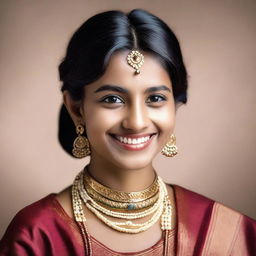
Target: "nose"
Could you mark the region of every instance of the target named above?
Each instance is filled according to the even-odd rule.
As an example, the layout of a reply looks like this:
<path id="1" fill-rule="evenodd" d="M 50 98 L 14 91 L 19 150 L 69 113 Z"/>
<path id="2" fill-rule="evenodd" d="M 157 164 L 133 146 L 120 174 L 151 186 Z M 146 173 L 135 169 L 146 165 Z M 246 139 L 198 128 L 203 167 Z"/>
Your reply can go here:
<path id="1" fill-rule="evenodd" d="M 122 122 L 122 126 L 127 130 L 129 130 L 133 132 L 139 132 L 144 130 L 148 127 L 149 123 L 148 111 L 147 110 L 146 106 L 142 103 L 138 101 L 131 104 L 127 107 L 127 112 L 126 110 L 125 116 Z"/>

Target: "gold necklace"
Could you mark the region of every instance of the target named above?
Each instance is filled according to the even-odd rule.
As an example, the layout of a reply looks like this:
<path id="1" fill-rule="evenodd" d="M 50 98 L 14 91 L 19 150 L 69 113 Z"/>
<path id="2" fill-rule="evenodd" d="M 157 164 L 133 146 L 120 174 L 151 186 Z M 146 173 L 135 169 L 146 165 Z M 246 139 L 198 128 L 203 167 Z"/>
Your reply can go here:
<path id="1" fill-rule="evenodd" d="M 143 211 L 136 212 L 132 211 L 127 212 L 123 212 L 111 210 L 99 204 L 87 193 L 86 189 L 84 189 L 83 185 L 80 180 L 79 186 L 78 184 L 79 193 L 83 201 L 86 205 L 88 204 L 92 207 L 101 212 L 109 216 L 126 219 L 136 219 L 141 218 L 147 216 L 156 211 L 159 207 L 163 199 L 163 196 L 159 196 L 158 201 L 149 208 Z"/>
<path id="2" fill-rule="evenodd" d="M 164 194 L 163 187 L 159 179 L 160 187 L 160 191 L 159 200 L 150 208 L 144 211 L 138 213 L 136 212 L 130 212 L 126 213 L 120 212 L 116 212 L 105 208 L 99 205 L 88 195 L 83 187 L 82 175 L 78 184 L 78 189 L 80 196 L 87 207 L 91 211 L 103 222 L 107 225 L 116 230 L 121 232 L 130 233 L 138 233 L 146 230 L 156 223 L 159 219 L 162 214 L 164 205 L 163 206 Z M 147 216 L 152 213 L 154 214 L 148 221 L 138 224 L 137 222 L 136 224 L 131 221 L 131 219 L 138 219 Z M 124 222 L 120 222 L 112 221 L 105 217 L 102 213 L 108 216 L 125 219 L 128 220 Z M 129 227 L 123 227 L 127 225 Z"/>
<path id="3" fill-rule="evenodd" d="M 83 200 L 89 210 L 90 210 L 102 221 L 107 225 L 114 229 L 121 232 L 130 233 L 138 233 L 146 230 L 152 226 L 161 216 L 161 229 L 171 229 L 171 206 L 165 184 L 163 182 L 159 176 L 158 181 L 160 191 L 159 200 L 160 203 L 154 205 L 151 209 L 138 213 L 134 212 L 124 213 L 118 213 L 108 209 L 104 209 L 104 207 L 98 205 L 93 199 L 88 196 L 83 188 L 83 172 L 81 172 L 75 180 L 74 185 L 76 191 L 75 194 L 79 199 L 79 200 L 75 209 L 75 213 L 77 213 L 79 219 L 85 218 L 81 212 L 81 205 Z M 147 216 L 147 212 L 154 213 L 150 220 L 140 224 L 136 224 L 130 221 L 130 219 L 138 219 Z M 105 217 L 102 213 L 109 216 L 127 219 L 129 221 L 123 222 L 115 222 L 110 220 Z M 157 207 L 153 207 L 157 205 Z M 127 227 L 123 226 L 129 226 Z"/>
<path id="4" fill-rule="evenodd" d="M 171 227 L 171 205 L 168 196 L 167 190 L 165 185 L 162 181 L 160 177 L 158 177 L 159 187 L 159 191 L 163 192 L 163 198 L 162 202 L 151 219 L 145 223 L 134 223 L 133 225 L 129 222 L 119 223 L 119 230 L 117 231 L 123 232 L 127 231 L 125 227 L 122 227 L 122 224 L 126 226 L 132 226 L 132 228 L 136 230 L 136 232 L 127 232 L 130 233 L 137 233 L 138 229 L 140 233 L 141 232 L 146 230 L 153 225 L 151 225 L 157 218 L 157 220 L 161 217 L 161 229 L 163 230 L 164 240 L 164 255 L 168 255 L 168 234 Z M 90 236 L 89 235 L 85 223 L 86 219 L 83 211 L 82 200 L 83 200 L 80 194 L 79 189 L 81 189 L 81 179 L 83 182 L 83 172 L 81 172 L 76 177 L 72 187 L 72 194 L 73 210 L 75 219 L 79 226 L 86 250 L 86 255 L 92 255 Z M 91 209 L 88 207 L 89 203 L 87 202 L 86 204 L 89 210 L 90 209 L 96 210 L 92 206 Z M 100 218 L 95 210 L 95 215 Z M 109 220 L 103 223 L 109 222 Z M 112 226 L 113 223 L 110 222 Z"/>
<path id="5" fill-rule="evenodd" d="M 142 191 L 136 192 L 129 192 L 117 191 L 107 187 L 101 184 L 91 177 L 87 171 L 86 170 L 84 178 L 84 182 L 99 194 L 108 199 L 118 202 L 124 202 L 128 203 L 135 202 L 140 202 L 150 198 L 155 195 L 158 191 L 159 187 L 158 188 L 157 175 L 155 178 L 154 182 L 149 187 Z"/>
<path id="6" fill-rule="evenodd" d="M 137 210 L 149 207 L 153 205 L 157 200 L 159 196 L 158 192 L 157 194 L 156 194 L 152 197 L 141 202 L 132 202 L 128 203 L 122 202 L 118 202 L 111 200 L 108 199 L 104 197 L 99 194 L 89 186 L 85 183 L 84 184 L 85 188 L 87 192 L 96 202 L 101 203 L 108 207 L 113 208 L 125 210 Z"/>

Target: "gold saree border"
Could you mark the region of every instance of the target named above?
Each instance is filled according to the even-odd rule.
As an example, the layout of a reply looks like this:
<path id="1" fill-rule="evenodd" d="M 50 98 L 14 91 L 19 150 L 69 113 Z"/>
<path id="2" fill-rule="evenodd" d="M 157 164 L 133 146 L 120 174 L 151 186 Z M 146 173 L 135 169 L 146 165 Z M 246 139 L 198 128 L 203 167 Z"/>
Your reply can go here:
<path id="1" fill-rule="evenodd" d="M 230 255 L 236 239 L 237 238 L 242 219 L 242 215 L 236 211 L 232 210 L 221 204 L 215 202 L 213 209 L 212 216 L 204 247 L 202 251 L 202 256 L 213 256 L 222 255 L 220 256 Z"/>

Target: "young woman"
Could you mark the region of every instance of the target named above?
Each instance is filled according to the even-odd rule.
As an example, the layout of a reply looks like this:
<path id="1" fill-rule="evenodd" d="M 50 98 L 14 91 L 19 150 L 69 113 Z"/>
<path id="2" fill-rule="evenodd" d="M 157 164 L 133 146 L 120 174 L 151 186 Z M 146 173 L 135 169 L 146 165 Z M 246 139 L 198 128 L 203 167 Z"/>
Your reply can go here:
<path id="1" fill-rule="evenodd" d="M 117 11 L 111 11 L 99 14 L 86 21 L 74 34 L 68 46 L 66 56 L 59 68 L 65 107 L 62 108 L 60 120 L 60 140 L 65 150 L 79 158 L 90 156 L 90 162 L 75 178 L 73 185 L 58 194 L 52 194 L 25 208 L 18 213 L 8 228 L 0 244 L 0 255 L 166 255 L 256 255 L 256 224 L 253 220 L 204 197 L 177 186 L 171 186 L 164 183 L 152 166 L 153 159 L 161 151 L 164 156 L 171 157 L 177 154 L 174 131 L 175 117 L 177 106 L 187 101 L 187 76 L 178 41 L 168 26 L 157 17 L 143 10 L 134 10 L 127 14 Z M 77 134 L 72 139 L 72 132 Z"/>

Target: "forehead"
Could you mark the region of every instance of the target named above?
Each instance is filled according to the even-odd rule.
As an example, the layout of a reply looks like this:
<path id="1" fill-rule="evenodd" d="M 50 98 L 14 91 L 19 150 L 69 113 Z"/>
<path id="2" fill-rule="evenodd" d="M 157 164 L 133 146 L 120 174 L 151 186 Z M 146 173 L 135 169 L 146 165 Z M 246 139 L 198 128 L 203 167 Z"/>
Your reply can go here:
<path id="1" fill-rule="evenodd" d="M 112 55 L 106 68 L 106 70 L 103 76 L 95 82 L 93 83 L 96 87 L 105 84 L 111 84 L 121 86 L 131 90 L 134 89 L 145 89 L 145 87 L 149 87 L 159 85 L 165 85 L 171 89 L 171 83 L 170 78 L 166 70 L 162 66 L 159 62 L 157 58 L 152 54 L 140 51 L 144 56 L 144 63 L 140 69 L 140 74 L 135 74 L 135 69 L 130 66 L 127 61 L 127 56 L 130 51 L 120 51 L 122 52 L 117 52 Z"/>

